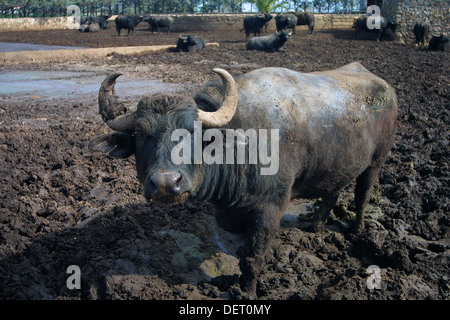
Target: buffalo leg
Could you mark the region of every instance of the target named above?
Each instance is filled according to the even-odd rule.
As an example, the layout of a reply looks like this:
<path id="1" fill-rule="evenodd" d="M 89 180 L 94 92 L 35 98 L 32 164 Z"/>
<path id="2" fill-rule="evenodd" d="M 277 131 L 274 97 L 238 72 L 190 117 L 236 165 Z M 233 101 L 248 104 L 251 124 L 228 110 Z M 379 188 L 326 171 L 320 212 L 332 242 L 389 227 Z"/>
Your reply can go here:
<path id="1" fill-rule="evenodd" d="M 364 228 L 364 212 L 367 205 L 370 197 L 370 193 L 380 170 L 380 167 L 368 167 L 357 179 L 355 189 L 355 197 L 356 215 L 356 219 L 355 223 L 353 227 L 353 233 L 358 234 L 362 232 Z"/>
<path id="2" fill-rule="evenodd" d="M 318 210 L 314 214 L 312 226 L 312 229 L 316 232 L 323 230 L 324 227 L 327 219 L 331 210 L 332 210 L 335 205 L 338 198 L 339 194 L 338 192 L 332 192 L 323 197 Z"/>
<path id="3" fill-rule="evenodd" d="M 379 40 L 383 41 L 384 39 L 384 35 L 386 30 L 382 28 L 381 28 L 378 34 L 377 38 L 377 42 L 381 41 Z"/>
<path id="4" fill-rule="evenodd" d="M 279 228 L 280 220 L 287 207 L 289 198 L 287 198 L 280 207 L 270 204 L 260 211 L 257 212 L 249 226 L 247 235 L 248 235 L 244 250 L 244 256 L 241 257 L 240 262 L 240 268 L 242 272 L 240 280 L 242 290 L 256 297 L 256 288 L 257 278 L 261 270 L 262 265 L 264 265 L 264 257 L 273 239 Z"/>

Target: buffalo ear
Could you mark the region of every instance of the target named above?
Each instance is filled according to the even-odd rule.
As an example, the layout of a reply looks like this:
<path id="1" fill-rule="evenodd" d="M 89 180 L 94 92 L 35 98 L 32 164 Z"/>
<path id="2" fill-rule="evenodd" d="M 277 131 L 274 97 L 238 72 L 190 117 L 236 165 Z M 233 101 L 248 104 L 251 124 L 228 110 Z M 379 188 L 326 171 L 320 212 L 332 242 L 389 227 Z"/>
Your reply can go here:
<path id="1" fill-rule="evenodd" d="M 126 158 L 130 156 L 135 153 L 135 142 L 134 138 L 131 133 L 119 132 L 114 132 L 116 133 L 102 135 L 97 137 L 89 143 L 88 147 L 90 151 L 96 152 L 100 152 L 107 153 L 112 156 L 118 158 Z"/>

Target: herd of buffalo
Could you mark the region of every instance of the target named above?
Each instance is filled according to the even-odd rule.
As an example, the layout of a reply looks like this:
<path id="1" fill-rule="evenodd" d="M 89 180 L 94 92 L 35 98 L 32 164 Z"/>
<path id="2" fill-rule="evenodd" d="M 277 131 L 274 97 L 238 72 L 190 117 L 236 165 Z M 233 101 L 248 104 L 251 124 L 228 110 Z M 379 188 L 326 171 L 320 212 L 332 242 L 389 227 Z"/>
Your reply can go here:
<path id="1" fill-rule="evenodd" d="M 276 33 L 268 36 L 261 36 L 261 33 L 267 32 L 267 27 L 273 17 L 270 13 L 266 12 L 267 13 L 248 16 L 243 20 L 243 28 L 240 32 L 245 31 L 247 43 L 245 47 L 249 50 L 258 50 L 271 52 L 280 51 L 285 51 L 286 47 L 285 45 L 290 36 L 295 33 L 296 26 L 300 25 L 304 25 L 308 26 L 308 34 L 313 34 L 315 18 L 313 13 L 307 12 L 278 13 L 275 17 L 276 29 Z M 118 15 L 115 20 L 116 30 L 119 37 L 122 29 L 127 30 L 127 36 L 133 33 L 136 26 L 143 21 L 148 22 L 152 35 L 156 29 L 160 34 L 160 28 L 166 28 L 168 33 L 175 31 L 174 25 L 176 20 L 171 16 L 166 16 Z M 360 39 L 362 33 L 368 32 L 373 33 L 377 33 L 377 41 L 383 40 L 387 38 L 392 38 L 395 32 L 397 25 L 396 21 L 390 21 L 382 17 L 378 17 L 378 26 L 373 28 L 369 28 L 368 15 L 355 19 L 353 26 L 355 30 L 355 38 Z M 97 32 L 103 29 L 107 29 L 110 21 L 110 16 L 104 15 L 97 16 L 81 17 L 79 32 Z M 191 52 L 200 50 L 205 47 L 205 40 L 198 36 L 188 35 L 181 35 L 177 42 L 177 51 Z M 438 51 L 436 50 L 445 51 L 449 49 L 449 38 L 442 34 L 440 35 L 432 35 L 428 45 L 429 50 Z M 420 22 L 416 22 L 412 28 L 416 41 L 416 45 L 424 46 L 430 28 L 424 23 Z M 254 34 L 254 38 L 249 40 L 250 34 Z"/>

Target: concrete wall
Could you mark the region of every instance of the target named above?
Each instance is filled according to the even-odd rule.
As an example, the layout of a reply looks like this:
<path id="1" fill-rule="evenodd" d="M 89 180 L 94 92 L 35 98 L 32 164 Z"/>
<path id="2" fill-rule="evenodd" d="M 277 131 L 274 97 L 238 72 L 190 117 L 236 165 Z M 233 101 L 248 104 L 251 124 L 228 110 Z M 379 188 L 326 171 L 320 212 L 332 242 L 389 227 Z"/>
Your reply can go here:
<path id="1" fill-rule="evenodd" d="M 176 32 L 199 31 L 226 31 L 239 30 L 243 28 L 243 19 L 250 14 L 177 14 L 172 15 L 175 19 L 175 26 Z M 60 17 L 58 18 L 28 18 L 6 19 L 0 19 L 0 32 L 9 31 L 38 30 L 63 29 L 67 29 L 67 22 L 70 17 Z M 357 15 L 343 15 L 321 14 L 315 14 L 315 30 L 350 29 Z M 275 31 L 275 24 L 274 19 L 270 22 L 269 31 Z M 304 26 L 305 30 L 308 27 Z"/>
<path id="2" fill-rule="evenodd" d="M 415 39 L 412 30 L 413 26 L 415 22 L 423 22 L 429 25 L 430 31 L 428 38 L 431 38 L 432 34 L 438 34 L 442 33 L 449 37 L 450 33 L 449 19 L 450 13 L 450 0 L 383 0 L 382 15 L 386 17 L 394 20 L 398 23 L 398 27 L 396 31 L 397 37 L 399 42 L 409 44 L 414 43 Z"/>
<path id="3" fill-rule="evenodd" d="M 42 30 L 63 29 L 67 28 L 66 25 L 68 18 L 66 17 L 48 17 L 44 18 L 28 18 L 0 19 L 0 32 L 11 31 L 37 30 Z"/>

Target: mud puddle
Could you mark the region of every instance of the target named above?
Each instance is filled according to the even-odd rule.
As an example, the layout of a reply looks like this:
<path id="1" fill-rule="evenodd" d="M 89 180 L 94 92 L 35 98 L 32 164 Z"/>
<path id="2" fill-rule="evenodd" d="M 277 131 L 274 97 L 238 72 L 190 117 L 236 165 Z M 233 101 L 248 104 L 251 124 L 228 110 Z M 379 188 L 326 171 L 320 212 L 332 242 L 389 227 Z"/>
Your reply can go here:
<path id="1" fill-rule="evenodd" d="M 63 46 L 45 45 L 26 43 L 18 43 L 0 42 L 0 52 L 6 52 L 27 51 L 37 51 L 48 50 L 77 49 L 83 49 L 87 47 L 79 47 Z"/>
<path id="2" fill-rule="evenodd" d="M 100 85 L 108 73 L 107 71 L 79 71 L 75 70 L 67 71 L 10 71 L 6 70 L 0 72 L 0 99 L 6 102 L 20 102 L 28 99 L 40 101 L 68 99 L 72 99 L 91 100 L 96 98 Z M 148 79 L 139 79 L 127 77 L 127 75 L 123 75 L 117 82 L 116 89 L 124 99 L 145 94 L 164 91 L 169 92 L 175 91 L 181 89 L 181 85 L 175 84 L 169 84 L 154 80 Z"/>

